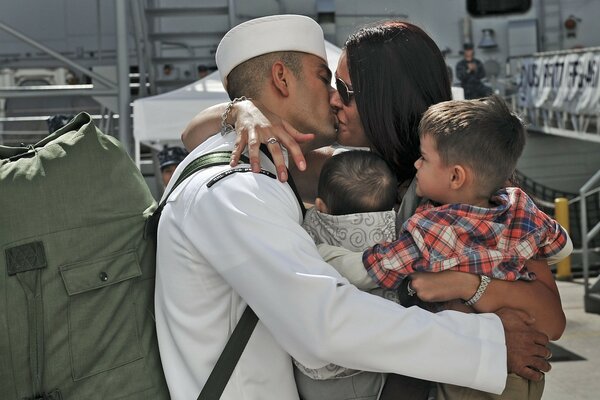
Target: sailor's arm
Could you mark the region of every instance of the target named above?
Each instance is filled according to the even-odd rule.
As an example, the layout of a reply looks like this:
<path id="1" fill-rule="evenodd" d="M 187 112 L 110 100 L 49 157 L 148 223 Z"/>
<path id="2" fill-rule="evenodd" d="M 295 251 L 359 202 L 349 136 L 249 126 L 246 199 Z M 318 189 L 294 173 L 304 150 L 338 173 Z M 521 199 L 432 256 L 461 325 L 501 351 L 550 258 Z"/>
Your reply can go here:
<path id="1" fill-rule="evenodd" d="M 184 223 L 191 227 L 212 227 L 211 235 L 189 235 L 198 239 L 195 244 L 206 259 L 252 308 L 284 349 L 307 367 L 318 368 L 330 362 L 355 369 L 397 373 L 442 382 L 452 383 L 497 393 L 503 390 L 506 376 L 506 352 L 503 329 L 500 320 L 492 314 L 479 315 L 450 312 L 435 314 L 416 308 L 407 309 L 378 297 L 360 291 L 345 280 L 321 259 L 312 240 L 299 224 L 300 215 L 296 199 L 288 188 L 273 179 L 253 174 L 237 174 L 212 187 L 213 195 L 203 197 L 201 203 L 190 207 L 195 210 Z M 435 359 L 436 363 L 424 363 L 422 359 Z M 250 191 L 244 187 L 260 189 Z"/>
<path id="2" fill-rule="evenodd" d="M 488 289 L 476 304 L 478 312 L 495 312 L 501 317 L 506 333 L 506 345 L 511 350 L 508 354 L 508 366 L 510 372 L 514 372 L 527 379 L 539 380 L 543 375 L 531 367 L 547 372 L 550 366 L 544 359 L 550 351 L 541 347 L 548 342 L 548 336 L 553 337 L 560 336 L 564 328 L 564 318 L 556 286 L 551 276 L 550 281 L 541 268 L 549 270 L 545 263 L 532 264 L 527 267 L 533 268 L 532 272 L 542 273 L 537 282 L 510 282 L 494 280 L 488 285 Z M 417 291 L 417 295 L 424 301 L 446 301 L 462 298 L 466 300 L 472 297 L 479 285 L 480 279 L 478 275 L 453 271 L 445 271 L 434 273 L 415 273 L 411 275 L 411 287 Z M 354 252 L 339 247 L 322 244 L 318 246 L 321 256 L 339 272 L 363 290 L 371 289 L 376 287 L 362 263 L 362 253 Z M 516 319 L 524 317 L 540 331 L 534 341 L 525 342 L 519 337 L 520 331 L 511 324 Z M 515 310 L 526 310 L 525 315 L 517 316 Z M 512 295 L 507 296 L 507 289 Z M 545 308 L 545 301 L 549 302 Z M 551 290 L 553 285 L 556 291 Z"/>

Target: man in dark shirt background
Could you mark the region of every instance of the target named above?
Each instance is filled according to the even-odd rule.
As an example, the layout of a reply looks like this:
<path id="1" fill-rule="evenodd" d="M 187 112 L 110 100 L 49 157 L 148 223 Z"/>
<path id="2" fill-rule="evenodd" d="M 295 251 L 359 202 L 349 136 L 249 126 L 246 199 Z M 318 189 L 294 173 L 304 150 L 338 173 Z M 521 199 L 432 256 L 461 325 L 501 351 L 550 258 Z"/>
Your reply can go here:
<path id="1" fill-rule="evenodd" d="M 481 80 L 485 77 L 486 73 L 482 62 L 474 57 L 474 52 L 473 45 L 469 43 L 465 43 L 463 46 L 463 60 L 459 61 L 456 66 L 456 72 L 457 78 L 461 83 L 462 88 L 463 86 L 465 99 L 470 99 L 488 96 L 492 94 L 492 89 L 488 86 L 484 85 Z"/>

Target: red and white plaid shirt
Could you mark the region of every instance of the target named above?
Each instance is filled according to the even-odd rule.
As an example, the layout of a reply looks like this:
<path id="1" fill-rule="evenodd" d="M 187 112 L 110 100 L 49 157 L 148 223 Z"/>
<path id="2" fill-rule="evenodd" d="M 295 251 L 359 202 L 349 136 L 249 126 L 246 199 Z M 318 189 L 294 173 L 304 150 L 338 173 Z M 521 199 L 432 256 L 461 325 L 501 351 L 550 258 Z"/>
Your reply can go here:
<path id="1" fill-rule="evenodd" d="M 545 259 L 558 254 L 570 243 L 568 236 L 559 224 L 539 209 L 523 191 L 517 188 L 506 188 L 492 196 L 493 209 L 460 204 L 437 206 L 429 202 L 420 206 L 412 217 L 405 222 L 396 241 L 385 244 L 378 244 L 363 253 L 363 262 L 370 276 L 382 288 L 396 288 L 407 275 L 417 271 L 437 272 L 449 269 L 483 275 L 506 280 L 526 279 L 531 280 L 535 278 L 525 270 L 524 261 L 532 258 Z"/>

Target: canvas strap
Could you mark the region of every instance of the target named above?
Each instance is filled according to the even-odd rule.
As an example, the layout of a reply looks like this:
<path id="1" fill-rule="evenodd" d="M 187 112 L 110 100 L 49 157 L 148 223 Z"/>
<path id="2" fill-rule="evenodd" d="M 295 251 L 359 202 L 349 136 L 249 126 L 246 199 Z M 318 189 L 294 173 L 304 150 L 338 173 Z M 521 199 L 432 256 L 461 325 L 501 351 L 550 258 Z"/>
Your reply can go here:
<path id="1" fill-rule="evenodd" d="M 218 360 L 198 397 L 198 400 L 219 400 L 225 388 L 257 323 L 259 319 L 249 305 L 247 306 L 243 313 Z"/>
<path id="2" fill-rule="evenodd" d="M 175 182 L 166 196 L 146 222 L 145 231 L 145 238 L 151 238 L 156 239 L 159 220 L 166 203 L 169 197 L 180 184 L 196 172 L 209 167 L 229 164 L 231 160 L 231 152 L 227 151 L 218 151 L 204 154 L 195 159 L 186 166 Z M 240 160 L 246 163 L 250 162 L 246 156 L 241 155 Z"/>

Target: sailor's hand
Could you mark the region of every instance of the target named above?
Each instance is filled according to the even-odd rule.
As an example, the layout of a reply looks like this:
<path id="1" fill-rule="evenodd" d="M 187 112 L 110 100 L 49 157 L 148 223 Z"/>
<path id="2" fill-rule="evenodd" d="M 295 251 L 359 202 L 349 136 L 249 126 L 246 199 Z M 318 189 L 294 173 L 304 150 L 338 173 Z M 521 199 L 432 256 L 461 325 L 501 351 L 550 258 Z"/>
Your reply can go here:
<path id="1" fill-rule="evenodd" d="M 260 143 L 266 144 L 273 158 L 279 180 L 283 182 L 287 181 L 287 168 L 281 147 L 285 147 L 300 172 L 306 170 L 306 161 L 298 143 L 307 142 L 314 139 L 314 134 L 304 134 L 299 132 L 286 121 L 269 112 L 256 101 L 246 101 L 235 104 L 235 126 L 237 137 L 231 159 L 231 166 L 237 165 L 241 154 L 247 146 L 252 172 L 260 172 Z"/>
<path id="2" fill-rule="evenodd" d="M 507 362 L 508 372 L 512 372 L 526 379 L 534 381 L 540 381 L 543 377 L 543 373 L 550 371 L 551 367 L 548 360 L 551 356 L 551 352 L 546 346 L 549 341 L 546 335 L 534 329 L 532 325 L 534 321 L 532 317 L 522 311 L 504 308 L 497 311 L 496 313 L 500 318 L 504 327 L 507 352 Z"/>

